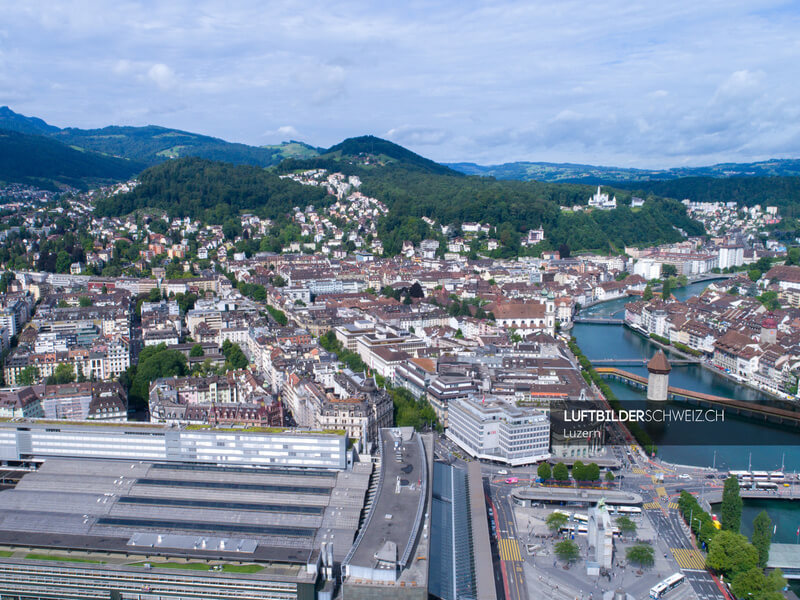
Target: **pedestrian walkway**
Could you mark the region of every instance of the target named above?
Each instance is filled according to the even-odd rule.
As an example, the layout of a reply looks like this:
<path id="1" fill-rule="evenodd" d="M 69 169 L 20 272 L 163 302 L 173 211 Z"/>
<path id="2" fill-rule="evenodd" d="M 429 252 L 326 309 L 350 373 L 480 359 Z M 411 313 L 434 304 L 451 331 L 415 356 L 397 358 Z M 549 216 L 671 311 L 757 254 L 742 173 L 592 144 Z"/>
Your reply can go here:
<path id="1" fill-rule="evenodd" d="M 662 508 L 661 504 L 657 502 L 649 502 L 643 504 L 643 508 L 646 510 L 661 510 Z"/>
<path id="2" fill-rule="evenodd" d="M 694 549 L 672 548 L 671 551 L 676 561 L 681 569 L 696 570 L 705 570 L 705 556 L 699 551 Z"/>
<path id="3" fill-rule="evenodd" d="M 521 555 L 518 542 L 515 540 L 502 538 L 500 541 L 500 558 L 504 561 L 522 561 Z"/>

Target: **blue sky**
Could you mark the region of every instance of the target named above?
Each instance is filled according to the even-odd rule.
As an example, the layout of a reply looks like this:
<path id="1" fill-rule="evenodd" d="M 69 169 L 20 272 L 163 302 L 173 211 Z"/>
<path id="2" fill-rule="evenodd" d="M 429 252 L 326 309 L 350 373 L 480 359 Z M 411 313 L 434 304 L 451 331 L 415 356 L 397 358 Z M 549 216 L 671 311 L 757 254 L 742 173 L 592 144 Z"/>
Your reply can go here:
<path id="1" fill-rule="evenodd" d="M 715 0 L 634 3 L 629 0 L 534 2 L 415 2 L 259 1 L 77 2 L 0 0 L 0 104 L 60 126 L 99 127 L 111 124 L 159 124 L 257 145 L 297 138 L 322 147 L 366 132 L 388 138 L 435 160 L 492 163 L 521 160 L 660 167 L 800 156 L 800 9 L 796 2 Z"/>

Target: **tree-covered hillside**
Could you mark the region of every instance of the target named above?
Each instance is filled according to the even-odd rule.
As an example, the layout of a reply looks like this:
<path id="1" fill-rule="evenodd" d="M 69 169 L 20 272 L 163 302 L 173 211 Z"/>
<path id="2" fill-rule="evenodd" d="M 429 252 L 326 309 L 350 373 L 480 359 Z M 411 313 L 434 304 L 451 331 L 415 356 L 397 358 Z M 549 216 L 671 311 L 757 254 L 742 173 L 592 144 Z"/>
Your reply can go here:
<path id="1" fill-rule="evenodd" d="M 316 187 L 303 186 L 288 179 L 281 179 L 275 174 L 257 167 L 216 162 L 199 158 L 190 157 L 169 161 L 148 169 L 139 176 L 140 183 L 132 192 L 99 200 L 96 207 L 96 214 L 103 216 L 121 216 L 142 208 L 156 208 L 165 210 L 171 217 L 189 217 L 211 223 L 220 224 L 230 217 L 246 211 L 268 218 L 276 219 L 290 213 L 294 206 L 304 207 L 310 204 L 321 206 L 330 201 L 324 190 Z"/>
<path id="2" fill-rule="evenodd" d="M 319 154 L 319 149 L 297 141 L 286 142 L 270 146 L 252 146 L 194 133 L 152 125 L 139 127 L 113 126 L 97 129 L 61 128 L 50 125 L 41 119 L 18 114 L 7 107 L 0 107 L 0 128 L 33 135 L 41 135 L 55 139 L 69 146 L 133 160 L 149 166 L 174 158 L 193 156 L 239 164 L 247 164 L 257 166 L 272 166 L 289 157 L 309 158 Z"/>
<path id="3" fill-rule="evenodd" d="M 756 204 L 780 206 L 782 216 L 800 217 L 800 177 L 742 177 L 730 178 L 690 177 L 670 181 L 650 182 L 631 182 L 623 185 L 632 190 L 641 190 L 645 193 L 649 193 L 681 199 L 687 198 L 693 201 L 722 202 L 736 202 L 742 206 L 752 206 Z"/>
<path id="4" fill-rule="evenodd" d="M 82 189 L 88 183 L 103 183 L 127 179 L 139 172 L 145 166 L 137 162 L 74 149 L 49 138 L 0 129 L 0 181 L 23 183 L 44 188 L 52 188 L 58 185 L 68 185 Z"/>
<path id="5" fill-rule="evenodd" d="M 501 242 L 508 248 L 507 254 L 518 253 L 520 236 L 529 229 L 543 227 L 551 247 L 567 246 L 572 250 L 620 250 L 626 245 L 641 245 L 679 241 L 681 237 L 678 227 L 690 235 L 702 235 L 702 225 L 688 218 L 684 206 L 674 200 L 650 197 L 642 208 L 632 209 L 625 204 L 612 211 L 565 211 L 560 208 L 586 204 L 594 189 L 585 185 L 513 181 L 497 181 L 491 178 L 441 176 L 398 168 L 391 168 L 362 174 L 365 180 L 362 191 L 387 203 L 391 210 L 381 225 L 385 247 L 391 252 L 397 252 L 405 238 L 414 241 L 426 232 L 417 219 L 424 216 L 458 227 L 464 222 L 487 222 L 496 227 Z M 620 202 L 629 202 L 630 194 L 622 190 L 616 190 Z"/>
<path id="6" fill-rule="evenodd" d="M 320 159 L 349 160 L 358 159 L 356 164 L 373 163 L 382 166 L 400 163 L 407 168 L 436 174 L 451 175 L 461 175 L 445 166 L 423 157 L 395 143 L 370 135 L 353 138 L 349 138 L 333 146 L 321 155 Z"/>

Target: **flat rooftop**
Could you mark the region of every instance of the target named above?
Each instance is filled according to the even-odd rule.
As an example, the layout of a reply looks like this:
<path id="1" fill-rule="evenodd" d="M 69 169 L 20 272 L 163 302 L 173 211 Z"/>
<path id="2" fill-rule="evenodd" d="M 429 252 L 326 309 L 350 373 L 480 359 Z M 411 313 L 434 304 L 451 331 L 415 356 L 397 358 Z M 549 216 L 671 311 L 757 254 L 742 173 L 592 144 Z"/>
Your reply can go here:
<path id="1" fill-rule="evenodd" d="M 369 463 L 357 463 L 352 471 L 269 467 L 257 468 L 92 459 L 50 458 L 36 471 L 25 474 L 14 488 L 0 491 L 0 546 L 87 552 L 93 551 L 162 556 L 168 558 L 241 561 L 303 566 L 315 562 L 322 541 L 334 541 L 334 560 L 341 560 L 349 550 L 356 533 L 373 466 Z"/>
<path id="2" fill-rule="evenodd" d="M 381 429 L 382 445 L 381 483 L 363 531 L 348 561 L 348 565 L 377 569 L 394 570 L 396 564 L 406 559 L 405 569 L 399 580 L 411 579 L 422 586 L 427 579 L 428 538 L 420 542 L 423 528 L 429 528 L 429 522 L 425 515 L 430 509 L 432 450 L 430 439 L 425 439 L 408 428 Z"/>

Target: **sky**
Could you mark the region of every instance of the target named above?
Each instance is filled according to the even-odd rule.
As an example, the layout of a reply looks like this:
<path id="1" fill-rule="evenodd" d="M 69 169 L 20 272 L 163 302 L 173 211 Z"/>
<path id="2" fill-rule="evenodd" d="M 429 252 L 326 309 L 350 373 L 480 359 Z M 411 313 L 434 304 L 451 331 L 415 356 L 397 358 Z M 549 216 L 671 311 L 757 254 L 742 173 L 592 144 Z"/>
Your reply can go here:
<path id="1" fill-rule="evenodd" d="M 800 5 L 795 1 L 682 0 L 638 2 L 622 0 L 360 2 L 318 1 L 74 1 L 0 0 L 0 104 L 58 126 L 163 125 L 259 146 L 294 139 L 325 148 L 353 135 L 373 134 L 391 140 L 436 161 L 490 164 L 522 160 L 656 168 L 800 157 Z"/>

